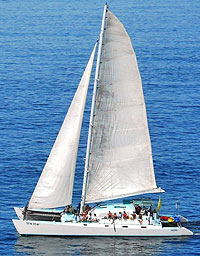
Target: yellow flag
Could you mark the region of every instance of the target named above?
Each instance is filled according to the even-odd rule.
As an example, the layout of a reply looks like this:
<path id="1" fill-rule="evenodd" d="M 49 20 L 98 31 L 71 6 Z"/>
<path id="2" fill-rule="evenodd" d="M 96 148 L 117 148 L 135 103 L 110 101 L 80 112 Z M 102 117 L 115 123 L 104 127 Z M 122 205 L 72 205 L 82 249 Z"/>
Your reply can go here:
<path id="1" fill-rule="evenodd" d="M 157 211 L 158 213 L 162 205 L 161 197 L 159 195 L 159 199 L 157 207 Z"/>

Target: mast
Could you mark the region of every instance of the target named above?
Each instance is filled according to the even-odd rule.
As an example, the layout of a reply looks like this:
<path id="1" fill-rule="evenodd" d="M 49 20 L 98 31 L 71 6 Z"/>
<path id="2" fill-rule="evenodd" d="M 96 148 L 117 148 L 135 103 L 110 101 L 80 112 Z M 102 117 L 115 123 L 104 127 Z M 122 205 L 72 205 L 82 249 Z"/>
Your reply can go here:
<path id="1" fill-rule="evenodd" d="M 82 191 L 81 203 L 80 212 L 81 214 L 83 211 L 83 206 L 84 208 L 86 189 L 88 172 L 89 158 L 91 142 L 92 130 L 93 126 L 94 112 L 96 96 L 97 86 L 99 74 L 100 60 L 101 58 L 102 44 L 104 32 L 105 22 L 106 14 L 108 7 L 107 2 L 104 7 L 103 15 L 102 19 L 102 23 L 99 38 L 99 44 L 97 58 L 95 76 L 94 83 L 92 100 L 90 118 L 89 127 L 87 145 L 86 156 L 84 172 L 83 184 Z"/>

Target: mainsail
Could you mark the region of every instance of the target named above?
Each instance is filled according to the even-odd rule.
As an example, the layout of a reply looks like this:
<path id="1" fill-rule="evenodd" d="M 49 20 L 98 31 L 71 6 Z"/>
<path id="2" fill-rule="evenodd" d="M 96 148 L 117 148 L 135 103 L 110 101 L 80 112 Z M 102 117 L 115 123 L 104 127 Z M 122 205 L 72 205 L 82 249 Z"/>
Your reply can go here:
<path id="1" fill-rule="evenodd" d="M 86 191 L 85 199 L 87 203 L 107 200 L 125 197 L 133 195 L 155 192 L 160 192 L 161 190 L 157 189 L 153 166 L 151 146 L 148 128 L 144 98 L 142 88 L 142 84 L 135 54 L 129 37 L 122 23 L 108 10 L 107 15 L 104 36 L 97 92 L 93 126 L 93 131 L 90 148 L 90 153 Z"/>
<path id="2" fill-rule="evenodd" d="M 74 179 L 74 175 L 76 163 L 77 153 L 83 116 L 90 77 L 95 53 L 96 44 L 92 53 L 79 85 L 70 107 L 61 128 L 50 154 L 39 180 L 29 203 L 29 209 L 38 208 L 51 208 L 60 207 L 66 205 L 71 204 L 72 198 L 73 187 Z"/>

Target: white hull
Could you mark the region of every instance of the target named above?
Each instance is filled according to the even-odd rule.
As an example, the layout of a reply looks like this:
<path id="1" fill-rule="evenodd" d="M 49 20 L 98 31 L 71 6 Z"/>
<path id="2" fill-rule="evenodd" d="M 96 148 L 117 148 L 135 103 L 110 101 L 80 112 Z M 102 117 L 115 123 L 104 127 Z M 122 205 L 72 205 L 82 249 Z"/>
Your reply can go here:
<path id="1" fill-rule="evenodd" d="M 158 237 L 175 236 L 189 236 L 194 234 L 191 231 L 183 227 L 170 227 L 164 228 L 160 225 L 151 225 L 127 224 L 123 223 L 123 224 L 117 223 L 119 224 L 103 223 L 80 223 L 68 222 L 66 223 L 34 221 L 12 220 L 19 234 L 24 235 L 31 235 L 54 236 L 107 236 L 116 237 L 120 236 L 135 237 L 133 236 L 142 237 L 147 237 L 154 236 Z"/>

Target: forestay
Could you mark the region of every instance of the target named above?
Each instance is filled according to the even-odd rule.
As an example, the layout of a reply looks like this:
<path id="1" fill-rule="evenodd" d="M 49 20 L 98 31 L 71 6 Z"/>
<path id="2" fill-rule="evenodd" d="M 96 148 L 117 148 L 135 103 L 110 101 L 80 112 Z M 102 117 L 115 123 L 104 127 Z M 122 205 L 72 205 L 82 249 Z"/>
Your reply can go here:
<path id="1" fill-rule="evenodd" d="M 136 58 L 130 39 L 121 22 L 108 10 L 104 37 L 98 86 L 94 121 L 88 172 L 88 178 L 86 192 L 86 202 L 95 202 L 125 197 L 127 196 L 152 192 L 160 192 L 157 188 L 154 173 L 151 148 L 144 100 L 141 81 Z"/>
<path id="2" fill-rule="evenodd" d="M 60 207 L 66 205 L 71 204 L 72 198 L 73 187 L 76 162 L 79 139 L 86 99 L 90 77 L 93 63 L 96 46 L 96 44 L 92 53 L 77 90 L 67 114 L 61 128 L 50 154 L 39 180 L 29 203 L 29 208 L 51 208 Z"/>

